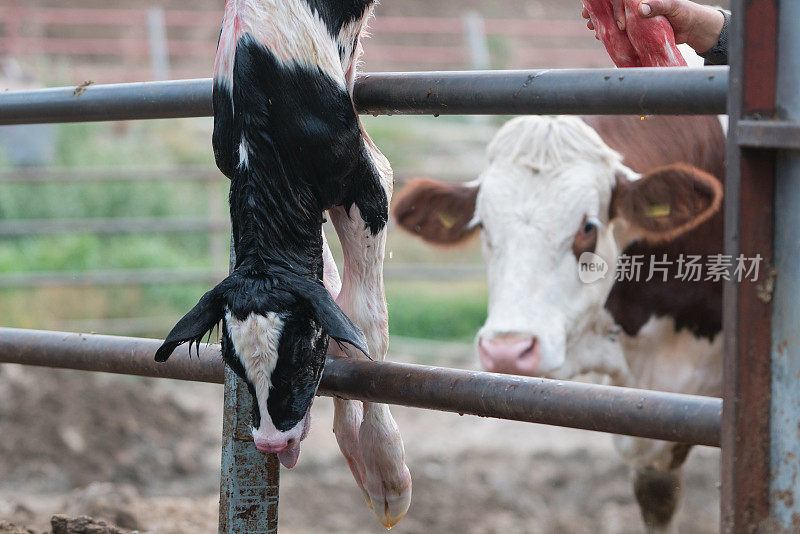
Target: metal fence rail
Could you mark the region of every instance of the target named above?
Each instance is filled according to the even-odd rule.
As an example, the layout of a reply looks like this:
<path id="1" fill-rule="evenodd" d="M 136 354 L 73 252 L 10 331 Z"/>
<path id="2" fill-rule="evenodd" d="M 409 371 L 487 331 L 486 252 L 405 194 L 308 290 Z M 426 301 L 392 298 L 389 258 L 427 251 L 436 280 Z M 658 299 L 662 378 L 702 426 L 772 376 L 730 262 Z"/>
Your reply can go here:
<path id="1" fill-rule="evenodd" d="M 728 67 L 714 67 L 704 69 L 682 68 L 669 69 L 576 69 L 529 71 L 486 71 L 364 74 L 356 81 L 354 99 L 359 112 L 369 114 L 620 114 L 725 114 L 728 82 Z M 79 90 L 69 87 L 0 93 L 0 124 L 76 122 L 212 116 L 211 79 L 88 86 Z"/>
<path id="2" fill-rule="evenodd" d="M 544 424 L 702 445 L 719 446 L 722 403 L 720 399 L 590 384 L 522 377 L 408 364 L 328 359 L 318 394 L 481 416 Z M 166 363 L 155 363 L 153 356 L 162 342 L 157 340 L 96 335 L 0 328 L 0 362 L 216 383 L 224 383 L 224 366 L 218 345 L 201 345 L 198 355 L 191 356 L 187 345 L 180 347 Z"/>

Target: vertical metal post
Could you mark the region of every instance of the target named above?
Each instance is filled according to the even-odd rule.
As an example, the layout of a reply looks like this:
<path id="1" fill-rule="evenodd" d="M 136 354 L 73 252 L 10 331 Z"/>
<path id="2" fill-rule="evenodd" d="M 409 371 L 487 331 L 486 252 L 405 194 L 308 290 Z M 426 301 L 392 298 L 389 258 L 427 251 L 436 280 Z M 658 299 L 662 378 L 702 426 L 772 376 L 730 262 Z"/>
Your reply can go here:
<path id="1" fill-rule="evenodd" d="M 800 236 L 800 151 L 786 151 L 777 153 L 776 170 L 775 256 L 777 274 L 773 302 L 772 359 L 772 387 L 770 424 L 771 456 L 770 499 L 772 520 L 776 527 L 787 532 L 800 532 Z M 776 96 L 778 118 L 800 124 L 800 35 L 797 25 L 800 20 L 800 3 L 796 0 L 781 0 L 778 24 L 778 66 Z"/>
<path id="2" fill-rule="evenodd" d="M 800 277 L 800 243 L 797 231 L 800 221 L 800 167 L 797 153 L 778 156 L 774 149 L 740 147 L 739 121 L 762 121 L 767 128 L 774 119 L 799 119 L 798 92 L 800 73 L 796 56 L 800 46 L 796 31 L 799 9 L 796 0 L 734 0 L 729 106 L 730 122 L 726 184 L 726 254 L 763 257 L 759 281 L 730 282 L 725 289 L 724 324 L 725 340 L 721 524 L 722 533 L 793 532 L 800 531 L 800 474 L 798 470 L 800 448 L 800 390 L 797 385 L 800 374 Z"/>
<path id="3" fill-rule="evenodd" d="M 165 13 L 163 7 L 151 7 L 147 13 L 147 29 L 153 80 L 170 80 L 169 56 L 166 29 Z"/>
<path id="4" fill-rule="evenodd" d="M 490 55 L 486 33 L 485 22 L 482 16 L 477 11 L 467 11 L 462 17 L 465 39 L 469 54 L 470 62 L 469 67 L 475 70 L 485 70 L 490 68 Z"/>
<path id="5" fill-rule="evenodd" d="M 280 464 L 275 454 L 266 455 L 257 450 L 252 440 L 251 429 L 252 398 L 244 382 L 226 366 L 225 371 L 223 429 L 220 497 L 219 534 L 271 534 L 277 532 Z M 236 262 L 231 238 L 231 270 Z"/>

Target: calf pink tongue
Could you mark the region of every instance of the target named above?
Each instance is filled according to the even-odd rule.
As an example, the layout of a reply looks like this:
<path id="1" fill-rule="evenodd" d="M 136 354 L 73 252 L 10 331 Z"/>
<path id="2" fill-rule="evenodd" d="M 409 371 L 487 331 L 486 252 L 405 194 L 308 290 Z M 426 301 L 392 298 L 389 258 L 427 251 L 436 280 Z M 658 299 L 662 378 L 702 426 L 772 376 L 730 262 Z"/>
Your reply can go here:
<path id="1" fill-rule="evenodd" d="M 281 464 L 285 467 L 290 469 L 294 467 L 297 463 L 299 457 L 300 451 L 300 446 L 293 447 L 295 448 L 285 450 L 276 454 Z"/>

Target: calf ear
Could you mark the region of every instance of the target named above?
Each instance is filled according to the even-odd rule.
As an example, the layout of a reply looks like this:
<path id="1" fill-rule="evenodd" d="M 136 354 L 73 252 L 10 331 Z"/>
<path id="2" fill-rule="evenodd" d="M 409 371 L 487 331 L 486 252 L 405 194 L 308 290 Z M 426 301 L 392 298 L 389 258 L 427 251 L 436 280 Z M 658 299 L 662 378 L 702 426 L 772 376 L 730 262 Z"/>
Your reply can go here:
<path id="1" fill-rule="evenodd" d="M 441 245 L 453 245 L 463 242 L 476 233 L 479 227 L 473 221 L 478 190 L 478 185 L 440 182 L 425 178 L 418 178 L 409 181 L 405 187 L 395 196 L 392 213 L 398 225 L 408 232 L 421 238 L 429 243 Z"/>
<path id="2" fill-rule="evenodd" d="M 695 228 L 713 216 L 721 207 L 723 195 L 722 185 L 715 177 L 693 166 L 681 162 L 654 169 L 637 180 L 630 180 L 621 174 L 617 174 L 617 183 L 613 192 L 610 211 L 611 218 L 619 217 L 627 221 L 636 239 L 643 239 L 651 244 L 655 244 L 669 241 Z"/>
<path id="3" fill-rule="evenodd" d="M 223 313 L 223 306 L 221 300 L 218 296 L 219 290 L 217 286 L 202 297 L 196 306 L 181 319 L 170 332 L 162 345 L 155 354 L 155 361 L 164 363 L 178 346 L 186 342 L 193 342 L 197 344 L 199 350 L 199 344 L 206 333 L 210 331 L 221 321 Z"/>
<path id="4" fill-rule="evenodd" d="M 339 342 L 346 342 L 352 345 L 362 352 L 369 358 L 368 344 L 365 336 L 361 329 L 353 323 L 334 301 L 331 295 L 321 282 L 298 277 L 293 280 L 293 292 L 308 303 L 313 310 L 317 322 L 325 334 Z"/>

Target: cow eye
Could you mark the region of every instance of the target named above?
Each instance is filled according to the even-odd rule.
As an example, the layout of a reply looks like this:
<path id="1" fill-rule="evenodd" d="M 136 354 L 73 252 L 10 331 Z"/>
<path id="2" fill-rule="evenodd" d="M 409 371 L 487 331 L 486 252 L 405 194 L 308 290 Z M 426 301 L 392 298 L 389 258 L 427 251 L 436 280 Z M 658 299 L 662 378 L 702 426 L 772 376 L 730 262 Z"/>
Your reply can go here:
<path id="1" fill-rule="evenodd" d="M 593 217 L 588 217 L 584 219 L 583 232 L 587 234 L 597 230 L 602 224 L 597 218 Z"/>
<path id="2" fill-rule="evenodd" d="M 575 235 L 572 248 L 574 254 L 577 260 L 584 252 L 594 252 L 597 244 L 598 233 L 598 229 L 603 224 L 595 217 L 591 217 L 585 216 L 578 231 Z"/>

